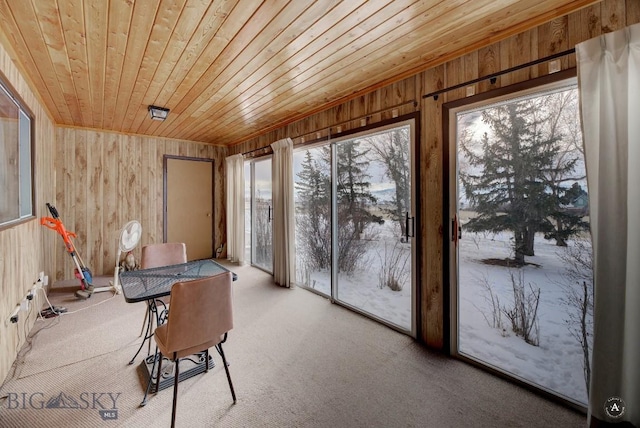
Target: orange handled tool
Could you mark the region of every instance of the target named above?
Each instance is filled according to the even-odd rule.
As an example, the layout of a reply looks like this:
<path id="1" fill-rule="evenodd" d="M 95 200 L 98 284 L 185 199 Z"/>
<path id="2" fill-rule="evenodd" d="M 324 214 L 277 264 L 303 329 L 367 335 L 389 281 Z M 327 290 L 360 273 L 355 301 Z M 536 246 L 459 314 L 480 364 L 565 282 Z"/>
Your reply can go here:
<path id="1" fill-rule="evenodd" d="M 81 298 L 87 298 L 91 295 L 83 291 L 90 288 L 92 279 L 90 270 L 87 268 L 77 252 L 73 243 L 72 238 L 78 236 L 73 232 L 67 231 L 59 216 L 57 209 L 48 202 L 46 205 L 52 217 L 45 217 L 41 218 L 41 225 L 55 231 L 62 236 L 67 251 L 71 256 L 76 267 L 75 272 L 77 278 L 80 279 L 81 287 L 82 292 L 76 292 L 76 295 Z"/>

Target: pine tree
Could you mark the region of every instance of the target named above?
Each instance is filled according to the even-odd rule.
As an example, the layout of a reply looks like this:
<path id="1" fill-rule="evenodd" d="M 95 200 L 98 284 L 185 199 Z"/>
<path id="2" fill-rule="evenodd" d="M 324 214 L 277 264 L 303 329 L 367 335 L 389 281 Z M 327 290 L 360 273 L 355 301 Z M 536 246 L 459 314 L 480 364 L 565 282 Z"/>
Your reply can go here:
<path id="1" fill-rule="evenodd" d="M 316 270 L 326 269 L 330 267 L 331 258 L 330 195 L 330 183 L 327 168 L 323 169 L 313 157 L 308 149 L 305 154 L 305 159 L 302 164 L 302 170 L 297 174 L 298 179 L 295 184 L 298 190 L 298 201 L 297 205 L 298 213 L 296 220 L 299 231 L 298 235 L 302 247 L 298 249 L 308 268 Z"/>
<path id="2" fill-rule="evenodd" d="M 566 247 L 568 238 L 583 230 L 588 230 L 589 224 L 581 218 L 588 213 L 588 207 L 572 207 L 574 201 L 580 196 L 586 193 L 578 183 L 586 178 L 583 162 L 579 171 L 575 171 L 584 155 L 582 147 L 582 137 L 578 118 L 578 98 L 577 89 L 566 89 L 537 99 L 538 109 L 547 115 L 546 121 L 545 132 L 550 136 L 558 137 L 559 149 L 554 160 L 554 167 L 545 173 L 545 177 L 550 186 L 556 206 L 556 211 L 552 214 L 554 229 L 545 235 L 545 239 L 554 239 L 557 246 Z M 569 183 L 574 183 L 568 189 L 563 185 Z M 566 174 L 569 170 L 572 174 Z"/>
<path id="3" fill-rule="evenodd" d="M 491 127 L 491 135 L 485 133 L 481 139 L 479 151 L 468 140 L 460 145 L 469 165 L 467 172 L 460 174 L 467 198 L 478 214 L 466 224 L 465 228 L 471 231 L 489 231 L 495 233 L 508 230 L 514 233 L 515 264 L 524 265 L 524 257 L 534 255 L 534 237 L 537 232 L 543 232 L 547 238 L 558 234 L 551 219 L 565 217 L 570 214 L 561 211 L 562 201 L 567 195 L 567 189 L 547 178 L 549 174 L 566 175 L 574 169 L 576 162 L 554 163 L 559 150 L 558 142 L 559 136 L 543 132 L 545 115 L 540 113 L 534 101 L 524 100 L 487 109 L 482 112 L 482 121 Z M 577 232 L 573 228 L 570 233 Z"/>
<path id="4" fill-rule="evenodd" d="M 338 270 L 347 273 L 353 272 L 366 253 L 369 242 L 360 238 L 370 224 L 374 222 L 383 223 L 382 218 L 371 213 L 371 206 L 377 203 L 377 199 L 370 191 L 370 177 L 368 173 L 369 164 L 368 155 L 369 150 L 362 150 L 360 141 L 354 140 L 336 144 L 336 190 L 338 225 Z"/>
<path id="5" fill-rule="evenodd" d="M 361 150 L 359 141 L 356 140 L 342 143 L 337 146 L 337 199 L 342 222 L 351 221 L 354 226 L 354 233 L 360 235 L 371 222 L 382 223 L 382 218 L 371 213 L 368 207 L 377 203 L 377 199 L 369 190 L 371 184 L 370 177 L 367 172 L 370 163 L 367 156 L 369 149 Z"/>

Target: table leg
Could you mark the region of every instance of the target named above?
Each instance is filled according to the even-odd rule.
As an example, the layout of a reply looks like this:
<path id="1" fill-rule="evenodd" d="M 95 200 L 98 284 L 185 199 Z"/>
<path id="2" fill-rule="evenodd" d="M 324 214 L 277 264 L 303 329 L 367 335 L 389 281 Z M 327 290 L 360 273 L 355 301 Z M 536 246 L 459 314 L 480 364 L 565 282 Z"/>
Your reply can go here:
<path id="1" fill-rule="evenodd" d="M 151 370 L 149 376 L 149 378 L 144 396 L 142 402 L 140 403 L 140 407 L 146 406 L 147 401 L 147 397 L 151 387 L 153 379 L 153 375 L 155 370 L 156 362 L 158 362 L 157 382 L 155 390 L 156 394 L 158 391 L 158 385 L 161 378 L 162 362 L 163 357 L 158 351 L 157 346 L 155 353 L 153 357 L 153 362 Z M 146 361 L 152 357 L 149 357 L 145 359 L 145 363 Z"/>
<path id="2" fill-rule="evenodd" d="M 142 369 L 148 383 L 147 390 L 157 392 L 172 386 L 174 382 L 174 362 L 168 357 L 162 356 L 163 361 L 159 365 L 157 373 L 154 358 L 154 354 L 143 360 L 143 365 Z M 216 366 L 211 355 L 203 351 L 181 359 L 182 368 L 179 375 L 179 381 L 181 381 L 207 371 L 207 361 L 210 370 Z"/>
<path id="3" fill-rule="evenodd" d="M 147 302 L 147 317 L 146 315 L 147 322 L 145 334 L 144 338 L 136 352 L 132 358 L 129 362 L 129 365 L 133 364 L 134 361 L 142 349 L 142 348 L 147 340 L 149 341 L 148 348 L 148 355 L 150 355 L 151 339 L 154 333 L 153 326 L 154 320 L 155 318 L 156 326 L 163 324 L 163 319 L 162 315 L 167 312 L 165 306 L 162 311 L 158 311 L 158 306 L 155 299 Z M 164 302 L 160 302 L 163 306 L 164 306 Z"/>

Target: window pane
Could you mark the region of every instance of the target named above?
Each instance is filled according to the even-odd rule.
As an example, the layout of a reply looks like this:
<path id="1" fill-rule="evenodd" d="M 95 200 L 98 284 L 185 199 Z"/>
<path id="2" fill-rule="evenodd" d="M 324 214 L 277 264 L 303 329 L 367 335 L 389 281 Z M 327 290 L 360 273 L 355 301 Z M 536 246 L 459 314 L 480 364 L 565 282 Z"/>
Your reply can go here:
<path id="1" fill-rule="evenodd" d="M 411 127 L 407 125 L 336 143 L 336 160 L 337 248 L 338 252 L 336 296 L 338 300 L 407 331 L 412 330 L 412 232 L 406 229 L 408 220 L 411 216 Z"/>
<path id="2" fill-rule="evenodd" d="M 269 272 L 273 271 L 272 228 L 273 211 L 272 198 L 272 164 L 270 156 L 269 158 L 254 161 L 252 211 L 252 246 L 253 250 L 252 259 L 253 264 Z"/>
<path id="3" fill-rule="evenodd" d="M 31 150 L 31 126 L 30 119 L 20 110 L 19 141 L 20 160 L 19 164 L 20 176 L 20 217 L 26 217 L 32 215 L 32 191 Z"/>
<path id="4" fill-rule="evenodd" d="M 456 213 L 463 230 L 458 247 L 458 353 L 575 402 L 587 405 L 592 328 L 593 291 L 587 191 L 578 106 L 577 87 L 566 88 L 517 99 L 457 114 L 458 209 Z"/>
<path id="5" fill-rule="evenodd" d="M 0 88 L 0 188 L 3 190 L 0 193 L 0 224 L 14 220 L 19 218 L 19 152 L 18 143 L 19 133 L 18 108 L 12 99 Z"/>
<path id="6" fill-rule="evenodd" d="M 245 263 L 250 264 L 252 263 L 251 255 L 252 241 L 252 221 L 251 212 L 252 201 L 251 194 L 252 196 L 251 161 L 245 161 L 244 166 L 244 175 L 245 183 L 244 181 L 245 203 Z"/>
<path id="7" fill-rule="evenodd" d="M 294 187 L 296 238 L 296 283 L 311 288 L 327 296 L 331 295 L 331 213 L 330 156 L 329 145 L 301 150 L 294 152 L 293 160 L 294 170 Z"/>

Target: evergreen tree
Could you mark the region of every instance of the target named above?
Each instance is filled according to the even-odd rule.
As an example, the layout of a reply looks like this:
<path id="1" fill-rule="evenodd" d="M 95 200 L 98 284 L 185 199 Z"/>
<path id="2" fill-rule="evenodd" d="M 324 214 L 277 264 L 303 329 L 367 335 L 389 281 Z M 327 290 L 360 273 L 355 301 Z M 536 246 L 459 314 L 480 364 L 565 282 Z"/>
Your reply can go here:
<path id="1" fill-rule="evenodd" d="M 582 149 L 582 137 L 578 118 L 578 95 L 576 89 L 570 89 L 558 92 L 536 99 L 538 110 L 547 115 L 544 131 L 547 135 L 558 138 L 559 149 L 554 160 L 554 167 L 547 171 L 545 178 L 550 185 L 556 205 L 556 211 L 552 214 L 554 230 L 544 235 L 546 239 L 554 239 L 557 246 L 566 247 L 568 238 L 583 230 L 588 230 L 589 224 L 581 218 L 589 213 L 587 207 L 573 207 L 573 202 L 581 195 L 586 193 L 578 183 L 586 178 L 584 163 L 580 161 L 584 156 Z M 561 185 L 569 183 L 574 183 L 569 189 Z M 573 174 L 566 174 L 569 170 Z"/>
<path id="2" fill-rule="evenodd" d="M 582 216 L 587 214 L 587 207 L 580 207 L 574 208 L 570 206 L 581 194 L 587 194 L 578 183 L 574 183 L 571 187 L 567 189 L 559 186 L 556 187 L 556 192 L 553 196 L 557 204 L 556 209 L 550 214 L 554 222 L 554 228 L 549 232 L 545 233 L 545 239 L 555 239 L 556 245 L 564 247 L 568 246 L 567 240 L 578 232 L 584 230 L 588 230 L 589 223 L 583 220 Z"/>
<path id="3" fill-rule="evenodd" d="M 370 185 L 370 176 L 367 172 L 370 163 L 367 156 L 369 149 L 361 150 L 361 143 L 357 140 L 346 142 L 337 145 L 337 197 L 339 209 L 339 217 L 341 222 L 352 222 L 354 226 L 354 232 L 359 236 L 371 222 L 383 223 L 382 218 L 371 213 L 369 207 L 377 203 L 377 198 L 369 191 Z"/>
<path id="4" fill-rule="evenodd" d="M 368 241 L 361 240 L 361 236 L 369 225 L 374 222 L 383 223 L 382 218 L 370 212 L 371 206 L 377 203 L 377 199 L 370 191 L 370 177 L 368 173 L 369 164 L 368 155 L 369 150 L 362 150 L 360 140 L 347 141 L 336 145 L 336 190 L 338 225 L 338 270 L 347 273 L 353 272 L 367 251 Z"/>
<path id="5" fill-rule="evenodd" d="M 366 252 L 368 242 L 359 238 L 371 222 L 383 222 L 382 218 L 371 213 L 369 208 L 378 201 L 369 190 L 370 184 L 367 170 L 369 163 L 366 151 L 360 151 L 360 142 L 350 141 L 336 145 L 337 159 L 336 195 L 338 211 L 337 231 L 338 261 L 338 271 L 348 273 L 353 272 Z M 331 259 L 331 191 L 329 165 L 331 165 L 331 147 L 326 145 L 316 159 L 308 150 L 296 180 L 298 214 L 296 220 L 300 242 L 298 250 L 301 254 L 308 269 L 324 269 L 330 267 Z"/>
<path id="6" fill-rule="evenodd" d="M 299 179 L 295 184 L 298 190 L 298 197 L 296 222 L 299 230 L 297 234 L 302 245 L 298 250 L 308 269 L 318 270 L 330 268 L 331 259 L 330 194 L 330 183 L 327 168 L 322 168 L 307 149 L 302 165 L 302 169 L 297 175 Z"/>
<path id="7" fill-rule="evenodd" d="M 499 232 L 508 230 L 514 233 L 515 264 L 524 265 L 524 257 L 534 255 L 534 236 L 539 231 L 550 237 L 558 234 L 551 219 L 572 215 L 561 210 L 563 198 L 568 198 L 567 190 L 558 183 L 547 179 L 549 173 L 566 176 L 575 166 L 575 162 L 555 163 L 559 149 L 558 143 L 559 137 L 543 132 L 545 118 L 531 99 L 486 109 L 482 114 L 482 120 L 491 127 L 491 135 L 485 133 L 480 142 L 480 151 L 467 141 L 460 145 L 470 168 L 460 176 L 467 198 L 478 214 L 466 224 L 465 228 L 471 231 L 482 231 Z"/>

